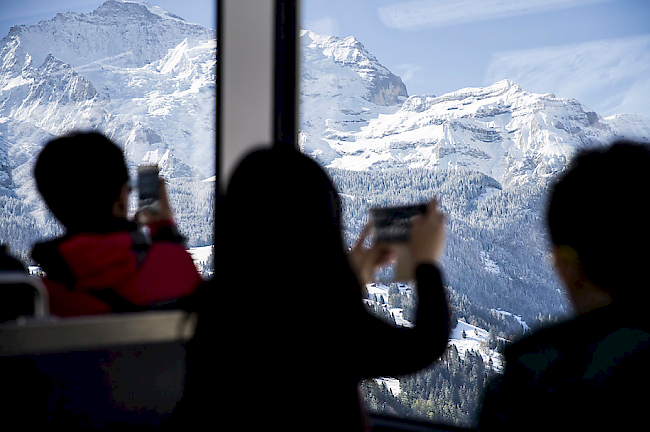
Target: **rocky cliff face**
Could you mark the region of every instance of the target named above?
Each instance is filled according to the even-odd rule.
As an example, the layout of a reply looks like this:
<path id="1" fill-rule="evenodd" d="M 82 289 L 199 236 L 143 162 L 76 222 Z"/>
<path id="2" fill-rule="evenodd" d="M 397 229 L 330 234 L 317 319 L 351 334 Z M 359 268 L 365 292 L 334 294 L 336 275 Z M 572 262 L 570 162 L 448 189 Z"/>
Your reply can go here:
<path id="1" fill-rule="evenodd" d="M 301 149 L 314 157 L 324 165 L 328 165 L 341 156 L 335 147 L 329 144 L 329 140 L 346 141 L 356 131 L 371 119 L 382 113 L 393 113 L 409 97 L 402 80 L 388 70 L 353 37 L 342 38 L 333 36 L 323 36 L 304 29 L 301 33 L 300 132 L 299 141 Z"/>
<path id="2" fill-rule="evenodd" d="M 345 93 L 346 88 L 357 90 L 353 84 L 360 84 L 365 90 L 361 93 L 355 93 L 355 97 L 360 97 L 376 105 L 387 106 L 401 104 L 408 96 L 407 90 L 401 79 L 386 68 L 370 53 L 366 50 L 362 43 L 353 37 L 342 38 L 334 36 L 324 36 L 302 29 L 300 38 L 302 50 L 301 54 L 304 58 L 303 69 L 309 63 L 317 63 L 316 67 L 322 71 L 328 69 L 332 74 L 344 70 L 353 73 L 347 74 L 349 83 L 339 82 L 341 92 Z M 323 81 L 322 77 L 303 73 L 302 77 L 305 89 L 312 87 L 317 88 L 322 88 Z"/>
<path id="3" fill-rule="evenodd" d="M 302 147 L 326 166 L 348 169 L 384 169 L 412 167 L 476 169 L 494 178 L 506 186 L 543 182 L 564 168 L 570 157 L 579 149 L 606 144 L 617 138 L 624 137 L 646 141 L 650 139 L 650 121 L 638 116 L 622 115 L 604 119 L 574 99 L 558 98 L 554 95 L 529 93 L 512 81 L 504 80 L 487 87 L 479 88 L 468 88 L 440 96 L 411 96 L 398 107 L 379 107 L 351 101 L 332 91 L 320 91 L 316 98 L 329 97 L 331 110 L 322 131 L 316 131 L 313 123 L 303 124 Z M 309 113 L 305 114 L 306 121 L 311 121 Z"/>
<path id="4" fill-rule="evenodd" d="M 59 13 L 52 19 L 29 27 L 21 26 L 13 27 L 6 38 L 18 39 L 23 49 L 32 59 L 33 65 L 39 66 L 50 53 L 67 64 L 77 67 L 99 61 L 104 65 L 135 68 L 144 66 L 165 56 L 168 50 L 175 47 L 186 38 L 201 40 L 207 40 L 216 38 L 214 30 L 206 29 L 196 24 L 187 23 L 181 18 L 143 2 L 109 0 L 89 14 L 69 13 Z"/>

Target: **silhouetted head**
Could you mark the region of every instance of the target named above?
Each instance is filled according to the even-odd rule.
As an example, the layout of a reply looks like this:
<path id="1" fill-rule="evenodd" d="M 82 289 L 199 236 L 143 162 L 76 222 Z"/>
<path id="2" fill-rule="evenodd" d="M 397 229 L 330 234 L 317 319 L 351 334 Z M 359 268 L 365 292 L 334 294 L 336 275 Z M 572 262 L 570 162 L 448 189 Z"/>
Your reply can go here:
<path id="1" fill-rule="evenodd" d="M 238 281 L 232 288 L 245 288 L 248 309 L 261 308 L 255 314 L 272 313 L 268 301 L 287 307 L 286 320 L 310 320 L 310 327 L 319 316 L 333 309 L 326 300 L 329 293 L 336 293 L 335 298 L 358 295 L 360 304 L 360 288 L 354 288 L 356 278 L 349 267 L 342 240 L 341 207 L 338 195 L 329 177 L 317 163 L 294 149 L 279 147 L 250 153 L 239 165 L 229 182 L 225 199 L 225 219 L 219 230 L 222 234 L 225 266 Z M 286 319 L 279 315 L 273 315 L 273 322 L 278 325 Z M 313 304 L 312 307 L 291 308 L 288 304 Z M 356 304 L 351 300 L 346 304 Z"/>
<path id="2" fill-rule="evenodd" d="M 648 221 L 648 191 L 650 187 L 650 149 L 648 145 L 626 141 L 618 141 L 607 147 L 581 152 L 574 158 L 565 172 L 559 176 L 551 190 L 547 214 L 547 220 L 552 241 L 556 247 L 567 246 L 576 253 L 583 271 L 590 281 L 611 294 L 612 298 L 627 298 L 646 288 L 639 288 L 639 283 L 647 278 L 646 270 L 650 254 L 650 225 Z"/>
<path id="3" fill-rule="evenodd" d="M 296 264 L 300 262 L 309 267 L 327 264 L 316 262 L 319 257 L 328 261 L 332 259 L 332 254 L 340 255 L 344 253 L 342 240 L 341 207 L 338 195 L 328 175 L 310 158 L 291 148 L 276 147 L 272 149 L 253 152 L 244 159 L 234 173 L 228 185 L 226 205 L 230 212 L 230 225 L 238 229 L 228 231 L 237 239 L 236 244 L 247 248 L 254 245 L 241 244 L 245 240 L 255 243 L 254 250 L 265 253 L 264 262 L 274 261 L 278 262 L 290 258 L 272 252 L 279 251 L 291 254 L 291 258 Z"/>
<path id="4" fill-rule="evenodd" d="M 123 187 L 128 181 L 129 177 L 122 150 L 102 134 L 95 132 L 74 133 L 49 141 L 44 147 L 38 157 L 34 170 L 37 188 L 51 211 L 68 230 L 82 230 L 100 227 L 115 217 L 115 206 L 123 193 Z"/>

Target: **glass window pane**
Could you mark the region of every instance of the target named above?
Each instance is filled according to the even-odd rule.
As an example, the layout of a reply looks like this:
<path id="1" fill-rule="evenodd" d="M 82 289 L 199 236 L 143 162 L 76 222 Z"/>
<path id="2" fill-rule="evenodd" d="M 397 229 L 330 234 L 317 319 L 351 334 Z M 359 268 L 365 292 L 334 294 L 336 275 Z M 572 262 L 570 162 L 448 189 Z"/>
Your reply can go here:
<path id="1" fill-rule="evenodd" d="M 631 1 L 506 2 L 497 0 L 331 1 L 302 1 L 301 64 L 300 149 L 326 167 L 342 195 L 346 220 L 346 241 L 351 245 L 368 219 L 369 207 L 418 203 L 437 195 L 448 217 L 446 246 L 441 265 L 454 313 L 454 329 L 446 355 L 427 369 L 410 376 L 365 381 L 361 386 L 368 407 L 379 412 L 471 426 L 487 378 L 502 371 L 501 346 L 542 325 L 567 317 L 572 313 L 549 261 L 549 245 L 543 217 L 548 184 L 578 149 L 610 143 L 617 135 L 646 140 L 650 134 L 650 109 L 645 101 L 650 93 L 650 29 L 645 18 L 650 12 L 648 3 Z M 394 283 L 391 269 L 378 273 L 375 284 L 368 285 L 368 306 L 397 325 L 411 325 L 417 289 Z M 380 349 L 401 350 L 408 357 L 409 347 L 385 346 Z"/>
<path id="2" fill-rule="evenodd" d="M 166 1 L 135 2 L 97 1 L 91 2 L 65 1 L 33 1 L 3 2 L 0 31 L 4 37 L 0 43 L 0 198 L 3 210 L 0 216 L 0 238 L 9 244 L 14 253 L 26 260 L 33 242 L 61 233 L 61 228 L 40 199 L 33 183 L 32 166 L 41 147 L 48 139 L 75 130 L 100 130 L 123 148 L 133 177 L 138 164 L 158 164 L 162 175 L 168 182 L 168 190 L 179 228 L 187 237 L 197 262 L 206 275 L 211 272 L 208 263 L 212 245 L 215 154 L 216 3 L 212 0 L 184 2 Z M 131 197 L 131 215 L 136 211 L 137 199 Z"/>

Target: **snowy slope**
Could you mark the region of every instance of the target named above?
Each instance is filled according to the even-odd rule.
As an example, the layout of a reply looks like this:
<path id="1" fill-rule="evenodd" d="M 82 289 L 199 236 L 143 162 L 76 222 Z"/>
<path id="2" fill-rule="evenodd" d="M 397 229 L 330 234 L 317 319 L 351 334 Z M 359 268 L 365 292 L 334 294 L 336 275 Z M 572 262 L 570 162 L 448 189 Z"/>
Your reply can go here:
<path id="1" fill-rule="evenodd" d="M 194 260 L 195 264 L 201 263 L 207 261 L 212 252 L 212 246 L 202 246 L 200 247 L 193 247 L 188 250 Z"/>
<path id="2" fill-rule="evenodd" d="M 214 273 L 214 269 L 212 267 L 209 263 L 209 259 L 212 254 L 213 247 L 211 246 L 190 247 L 188 251 L 191 255 L 193 259 L 195 265 L 204 278 L 212 277 Z"/>
<path id="3" fill-rule="evenodd" d="M 488 331 L 478 327 L 469 324 L 459 320 L 457 325 L 452 331 L 449 343 L 455 345 L 461 358 L 463 358 L 466 350 L 472 350 L 480 353 L 483 359 L 486 366 L 491 358 L 495 371 L 502 372 L 504 364 L 502 355 L 495 350 L 489 349 L 484 346 L 488 339 Z M 463 337 L 464 330 L 466 337 Z"/>
<path id="4" fill-rule="evenodd" d="M 454 345 L 458 351 L 459 356 L 463 358 L 466 350 L 472 350 L 480 353 L 486 365 L 492 359 L 494 371 L 502 372 L 504 365 L 503 356 L 495 350 L 487 348 L 487 343 L 489 334 L 487 330 L 474 326 L 459 319 L 458 323 L 451 333 L 449 341 L 450 345 Z M 388 297 L 389 286 L 379 283 L 372 283 L 365 286 L 371 299 L 375 296 L 376 298 L 383 297 L 384 301 L 388 301 Z M 387 305 L 383 305 L 389 313 L 395 317 L 395 321 L 398 325 L 411 328 L 413 324 L 403 318 L 401 308 L 392 308 Z M 399 382 L 390 378 L 382 378 L 377 382 L 385 382 L 394 394 L 399 393 Z M 397 284 L 401 294 L 410 295 L 411 289 L 407 285 L 401 284 Z M 521 321 L 521 317 L 518 317 L 524 328 L 529 329 L 526 323 Z M 502 311 L 497 312 L 504 314 L 509 314 L 508 312 Z M 465 337 L 462 336 L 465 331 Z"/>

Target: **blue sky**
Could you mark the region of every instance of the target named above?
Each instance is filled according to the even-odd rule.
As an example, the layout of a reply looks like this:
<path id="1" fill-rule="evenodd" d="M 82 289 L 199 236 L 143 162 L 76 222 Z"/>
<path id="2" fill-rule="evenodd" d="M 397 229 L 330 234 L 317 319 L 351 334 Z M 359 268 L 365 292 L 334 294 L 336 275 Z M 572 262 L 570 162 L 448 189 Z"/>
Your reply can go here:
<path id="1" fill-rule="evenodd" d="M 302 11 L 304 28 L 320 33 L 357 37 L 381 63 L 403 79 L 411 95 L 420 94 L 439 95 L 466 87 L 486 86 L 504 78 L 512 79 L 526 90 L 539 93 L 553 93 L 561 97 L 572 97 L 604 116 L 620 113 L 634 113 L 650 118 L 650 34 L 650 1 L 643 0 L 348 0 L 304 0 Z"/>
<path id="2" fill-rule="evenodd" d="M 410 94 L 439 95 L 466 87 L 485 86 L 504 78 L 512 79 L 528 91 L 575 98 L 603 116 L 619 113 L 634 113 L 650 118 L 650 34 L 650 0 L 304 0 L 302 6 L 302 27 L 324 34 L 354 36 L 389 69 L 403 79 Z M 101 4 L 103 0 L 0 0 L 0 35 L 5 35 L 13 24 L 31 24 L 51 18 L 58 12 L 90 12 Z M 159 6 L 184 18 L 211 28 L 215 27 L 215 2 L 211 0 L 150 0 L 149 3 Z"/>

